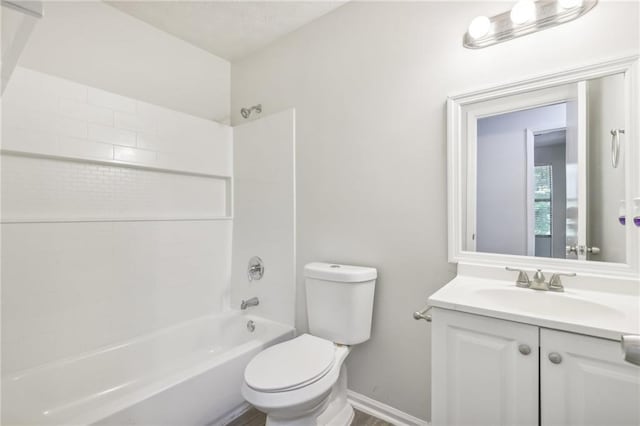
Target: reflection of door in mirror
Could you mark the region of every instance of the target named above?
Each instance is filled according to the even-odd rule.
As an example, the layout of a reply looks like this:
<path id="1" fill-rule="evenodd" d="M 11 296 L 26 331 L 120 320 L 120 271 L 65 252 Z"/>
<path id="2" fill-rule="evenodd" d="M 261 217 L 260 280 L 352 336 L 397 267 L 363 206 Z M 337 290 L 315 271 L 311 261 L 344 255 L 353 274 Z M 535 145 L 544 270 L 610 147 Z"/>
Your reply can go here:
<path id="1" fill-rule="evenodd" d="M 475 183 L 475 203 L 467 209 L 467 227 L 477 252 L 615 262 L 625 262 L 625 230 L 618 220 L 618 209 L 625 196 L 624 167 L 624 143 L 621 147 L 619 166 L 612 167 L 611 130 L 623 128 L 625 119 L 624 76 L 620 74 L 561 86 L 541 94 L 516 95 L 479 106 L 475 129 Z M 527 106 L 527 95 L 531 100 Z"/>
<path id="2" fill-rule="evenodd" d="M 478 120 L 477 129 L 477 165 L 476 250 L 482 252 L 552 257 L 565 257 L 565 219 L 566 203 L 565 176 L 566 102 L 486 117 Z"/>

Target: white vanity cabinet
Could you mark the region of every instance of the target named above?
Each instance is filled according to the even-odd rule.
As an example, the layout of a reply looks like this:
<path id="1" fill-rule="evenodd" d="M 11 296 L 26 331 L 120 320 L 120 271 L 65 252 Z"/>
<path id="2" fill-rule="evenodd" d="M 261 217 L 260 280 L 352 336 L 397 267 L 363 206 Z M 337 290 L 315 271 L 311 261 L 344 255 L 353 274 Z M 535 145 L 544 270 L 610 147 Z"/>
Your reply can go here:
<path id="1" fill-rule="evenodd" d="M 596 425 L 619 426 L 640 424 L 640 367 L 623 362 L 619 342 L 593 337 L 541 328 L 537 326 L 444 309 L 434 308 L 432 312 L 432 422 L 433 426 L 476 425 L 539 425 L 545 426 Z"/>
<path id="2" fill-rule="evenodd" d="M 538 375 L 539 363 L 538 340 L 538 327 L 519 323 L 434 308 L 432 315 L 432 420 L 433 426 L 476 425 L 512 425 L 538 425 Z"/>
<path id="3" fill-rule="evenodd" d="M 640 367 L 628 363 L 623 360 L 619 342 L 542 328 L 540 332 L 540 357 L 541 425 L 640 425 Z"/>

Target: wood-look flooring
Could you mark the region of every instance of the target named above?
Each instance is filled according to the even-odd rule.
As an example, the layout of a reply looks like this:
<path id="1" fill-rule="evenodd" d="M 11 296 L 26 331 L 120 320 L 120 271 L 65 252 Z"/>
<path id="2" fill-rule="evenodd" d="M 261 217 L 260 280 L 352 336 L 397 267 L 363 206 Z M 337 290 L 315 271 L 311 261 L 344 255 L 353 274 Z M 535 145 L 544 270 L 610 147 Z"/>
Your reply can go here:
<path id="1" fill-rule="evenodd" d="M 265 426 L 266 417 L 265 414 L 254 408 L 252 408 L 228 424 L 227 426 Z M 356 410 L 351 426 L 393 426 L 392 424 Z"/>

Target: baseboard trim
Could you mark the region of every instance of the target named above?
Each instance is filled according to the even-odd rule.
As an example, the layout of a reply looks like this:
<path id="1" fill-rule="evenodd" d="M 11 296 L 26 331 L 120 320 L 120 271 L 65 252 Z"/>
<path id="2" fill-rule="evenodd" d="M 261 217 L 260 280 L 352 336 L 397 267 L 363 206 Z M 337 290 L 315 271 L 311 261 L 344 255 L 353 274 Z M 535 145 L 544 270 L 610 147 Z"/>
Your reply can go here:
<path id="1" fill-rule="evenodd" d="M 207 426 L 225 426 L 227 425 L 251 409 L 253 407 L 249 403 L 243 402 L 242 404 L 235 408 L 218 420 L 208 424 Z"/>
<path id="2" fill-rule="evenodd" d="M 367 414 L 371 415 L 388 422 L 396 426 L 429 426 L 429 422 L 410 415 L 397 409 L 368 397 L 348 389 L 347 394 L 347 398 L 354 408 Z"/>

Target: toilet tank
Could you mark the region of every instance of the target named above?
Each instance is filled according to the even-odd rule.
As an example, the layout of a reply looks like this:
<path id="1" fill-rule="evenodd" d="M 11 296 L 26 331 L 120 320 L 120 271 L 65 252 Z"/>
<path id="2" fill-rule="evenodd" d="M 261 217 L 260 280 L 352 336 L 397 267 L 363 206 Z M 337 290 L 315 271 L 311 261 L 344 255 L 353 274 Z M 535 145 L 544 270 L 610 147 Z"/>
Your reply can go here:
<path id="1" fill-rule="evenodd" d="M 367 341 L 370 337 L 375 284 L 378 272 L 375 268 L 323 263 L 309 263 L 304 267 L 306 290 L 307 312 L 309 331 L 312 335 L 323 338 L 339 344 L 352 345 Z"/>

